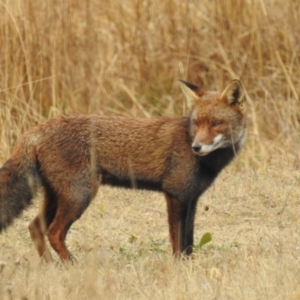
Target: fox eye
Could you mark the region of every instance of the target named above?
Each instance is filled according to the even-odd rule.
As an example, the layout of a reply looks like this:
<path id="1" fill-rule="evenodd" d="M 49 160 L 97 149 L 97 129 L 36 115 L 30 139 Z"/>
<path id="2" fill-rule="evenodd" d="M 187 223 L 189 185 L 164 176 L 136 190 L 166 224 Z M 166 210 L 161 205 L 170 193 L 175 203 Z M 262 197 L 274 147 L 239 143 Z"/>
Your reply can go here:
<path id="1" fill-rule="evenodd" d="M 224 122 L 222 121 L 213 121 L 211 124 L 212 127 L 216 127 L 222 124 Z"/>

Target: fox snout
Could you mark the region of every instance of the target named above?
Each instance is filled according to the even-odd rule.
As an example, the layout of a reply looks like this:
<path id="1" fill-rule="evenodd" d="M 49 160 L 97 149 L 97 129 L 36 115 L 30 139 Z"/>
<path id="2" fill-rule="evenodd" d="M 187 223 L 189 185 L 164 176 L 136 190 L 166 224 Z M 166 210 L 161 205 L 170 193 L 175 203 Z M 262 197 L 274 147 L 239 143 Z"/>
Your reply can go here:
<path id="1" fill-rule="evenodd" d="M 194 144 L 192 144 L 192 148 L 193 152 L 197 153 L 201 151 L 201 145 L 198 143 Z"/>
<path id="2" fill-rule="evenodd" d="M 204 156 L 217 149 L 223 146 L 223 141 L 222 143 L 223 137 L 223 135 L 222 134 L 218 134 L 212 141 L 211 143 L 202 143 L 200 140 L 196 139 L 193 141 L 192 146 L 191 146 L 194 153 L 201 156 Z"/>
<path id="3" fill-rule="evenodd" d="M 203 146 L 198 142 L 193 142 L 192 146 L 190 147 L 192 147 L 192 151 L 196 154 L 202 156 L 203 156 L 209 153 L 210 152 L 204 152 L 203 150 Z M 207 145 L 204 145 L 204 147 L 206 146 L 207 148 Z"/>

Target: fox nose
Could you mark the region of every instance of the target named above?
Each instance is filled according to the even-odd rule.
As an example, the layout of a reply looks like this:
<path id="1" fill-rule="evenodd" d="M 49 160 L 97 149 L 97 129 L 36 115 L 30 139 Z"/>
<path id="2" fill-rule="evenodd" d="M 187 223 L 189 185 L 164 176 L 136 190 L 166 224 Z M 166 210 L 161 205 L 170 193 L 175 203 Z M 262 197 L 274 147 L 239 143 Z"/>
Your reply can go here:
<path id="1" fill-rule="evenodd" d="M 197 153 L 200 152 L 201 148 L 201 146 L 199 145 L 192 145 L 192 147 L 193 151 Z"/>

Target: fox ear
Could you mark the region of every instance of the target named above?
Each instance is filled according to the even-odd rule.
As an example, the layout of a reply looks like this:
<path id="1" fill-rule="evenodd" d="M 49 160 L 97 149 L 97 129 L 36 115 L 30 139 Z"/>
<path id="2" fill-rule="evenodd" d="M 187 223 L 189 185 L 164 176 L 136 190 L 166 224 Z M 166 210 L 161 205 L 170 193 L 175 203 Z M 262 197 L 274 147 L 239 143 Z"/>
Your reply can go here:
<path id="1" fill-rule="evenodd" d="M 183 80 L 179 79 L 179 84 L 187 99 L 187 104 L 188 108 L 191 108 L 194 103 L 199 99 L 199 97 L 196 92 L 200 90 L 199 87 L 191 83 L 189 83 Z"/>
<path id="2" fill-rule="evenodd" d="M 243 105 L 244 99 L 243 101 L 244 95 L 244 89 L 240 81 L 236 79 L 234 80 L 232 80 L 227 87 L 226 87 L 221 96 L 221 100 L 225 101 L 230 105 L 238 104 L 241 108 Z"/>

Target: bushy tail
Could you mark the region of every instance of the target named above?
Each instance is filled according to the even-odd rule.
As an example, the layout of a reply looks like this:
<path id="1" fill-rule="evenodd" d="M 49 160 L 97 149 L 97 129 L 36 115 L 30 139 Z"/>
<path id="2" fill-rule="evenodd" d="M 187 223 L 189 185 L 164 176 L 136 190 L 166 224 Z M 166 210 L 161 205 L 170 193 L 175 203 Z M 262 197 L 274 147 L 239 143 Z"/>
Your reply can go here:
<path id="1" fill-rule="evenodd" d="M 0 170 L 0 233 L 5 228 L 12 223 L 13 219 L 20 215 L 21 212 L 29 205 L 37 190 L 40 181 L 35 162 L 33 161 L 26 161 L 23 159 L 10 158 L 3 166 Z"/>

